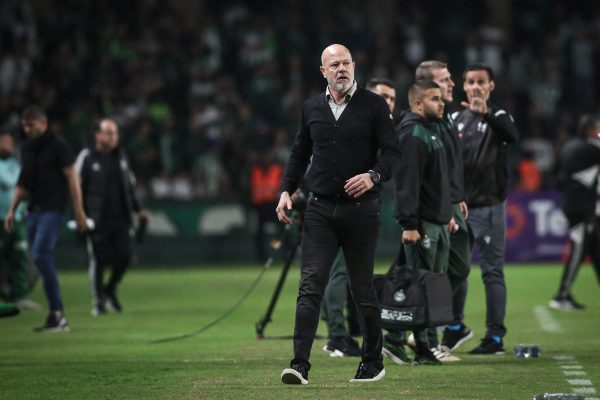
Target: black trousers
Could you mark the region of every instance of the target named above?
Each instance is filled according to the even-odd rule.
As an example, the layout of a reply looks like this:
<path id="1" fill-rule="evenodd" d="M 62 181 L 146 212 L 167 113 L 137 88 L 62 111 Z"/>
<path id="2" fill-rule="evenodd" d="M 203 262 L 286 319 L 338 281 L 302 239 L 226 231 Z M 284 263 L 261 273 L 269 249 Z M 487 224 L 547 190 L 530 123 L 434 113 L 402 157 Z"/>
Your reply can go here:
<path id="1" fill-rule="evenodd" d="M 557 296 L 556 297 L 560 299 L 565 299 L 571 295 L 571 288 L 586 254 L 590 256 L 599 284 L 600 282 L 600 220 L 598 217 L 592 218 L 585 218 L 575 215 L 567 215 L 569 222 L 569 252 L 568 259 L 564 267 Z"/>
<path id="2" fill-rule="evenodd" d="M 118 221 L 112 222 L 104 222 L 98 225 L 94 231 L 89 235 L 87 246 L 89 261 L 89 267 L 88 272 L 91 285 L 94 304 L 103 304 L 104 300 L 104 293 L 114 293 L 118 284 L 122 279 L 131 261 L 133 254 L 131 230 L 131 226 L 128 222 Z M 104 272 L 107 267 L 112 267 L 111 275 L 106 285 L 103 284 Z"/>
<path id="3" fill-rule="evenodd" d="M 325 288 L 328 282 L 330 270 L 339 248 L 342 248 L 346 262 L 350 287 L 358 312 L 358 318 L 363 336 L 362 359 L 366 362 L 381 360 L 382 341 L 380 312 L 373 286 L 374 255 L 377 242 L 380 223 L 380 200 L 376 199 L 364 202 L 341 203 L 324 199 L 318 196 L 311 196 L 305 212 L 302 239 L 302 259 L 300 288 L 297 300 L 294 336 L 294 356 L 296 360 L 308 361 L 319 321 L 320 307 Z"/>

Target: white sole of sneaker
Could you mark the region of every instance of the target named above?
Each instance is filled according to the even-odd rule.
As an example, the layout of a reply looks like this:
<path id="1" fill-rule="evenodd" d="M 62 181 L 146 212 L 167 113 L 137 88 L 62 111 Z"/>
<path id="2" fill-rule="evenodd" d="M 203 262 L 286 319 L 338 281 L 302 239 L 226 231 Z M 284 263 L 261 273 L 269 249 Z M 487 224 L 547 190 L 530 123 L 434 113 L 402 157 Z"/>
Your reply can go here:
<path id="1" fill-rule="evenodd" d="M 382 369 L 380 373 L 376 376 L 374 378 L 368 379 L 354 379 L 354 378 L 350 380 L 351 383 L 366 382 L 373 382 L 381 380 L 385 375 L 385 369 Z"/>
<path id="2" fill-rule="evenodd" d="M 330 350 L 329 350 L 326 344 L 322 349 L 324 351 L 330 354 L 334 352 Z"/>
<path id="3" fill-rule="evenodd" d="M 469 334 L 466 336 L 460 339 L 450 350 L 450 351 L 454 351 L 459 348 L 462 344 L 466 343 L 466 342 L 474 337 L 474 332 L 472 329 Z"/>
<path id="4" fill-rule="evenodd" d="M 386 348 L 382 348 L 382 353 L 383 355 L 388 357 L 389 358 L 395 363 L 401 365 L 410 365 L 410 362 L 406 362 L 396 356 Z"/>
<path id="5" fill-rule="evenodd" d="M 454 362 L 461 361 L 461 359 L 459 357 L 449 354 L 446 355 L 440 358 L 438 358 L 440 361 L 444 363 L 449 362 Z"/>
<path id="6" fill-rule="evenodd" d="M 46 333 L 53 333 L 70 332 L 70 328 L 68 327 L 69 326 L 65 327 L 48 328 L 41 330 L 37 331 L 37 332 Z"/>
<path id="7" fill-rule="evenodd" d="M 576 309 L 571 305 L 569 305 L 559 301 L 555 300 L 551 300 L 548 305 L 549 305 L 549 308 L 559 311 L 573 311 Z"/>
<path id="8" fill-rule="evenodd" d="M 302 377 L 302 375 L 297 371 L 291 368 L 286 368 L 288 369 L 284 369 L 281 375 L 281 379 L 283 383 L 288 384 L 300 384 L 304 385 L 308 384 L 308 381 Z"/>

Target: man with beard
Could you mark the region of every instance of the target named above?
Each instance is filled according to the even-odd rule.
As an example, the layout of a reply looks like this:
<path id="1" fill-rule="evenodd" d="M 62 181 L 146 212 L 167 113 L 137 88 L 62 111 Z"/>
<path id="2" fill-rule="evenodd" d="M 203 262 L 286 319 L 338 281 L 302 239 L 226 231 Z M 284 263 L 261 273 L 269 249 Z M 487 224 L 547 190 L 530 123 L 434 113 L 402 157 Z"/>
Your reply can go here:
<path id="1" fill-rule="evenodd" d="M 398 127 L 402 157 L 396 175 L 396 198 L 397 204 L 396 217 L 402 229 L 402 247 L 407 261 L 410 265 L 417 266 L 439 273 L 447 273 L 449 249 L 450 243 L 448 228 L 452 215 L 446 153 L 443 142 L 435 126 L 443 117 L 444 105 L 440 88 L 434 81 L 422 80 L 413 84 L 409 90 L 410 112 L 405 113 Z M 413 364 L 439 365 L 440 361 L 434 355 L 428 342 L 428 329 L 414 331 L 416 344 Z"/>
<path id="2" fill-rule="evenodd" d="M 469 354 L 504 354 L 503 339 L 507 331 L 504 323 L 506 308 L 506 289 L 503 268 L 506 237 L 506 202 L 508 182 L 506 153 L 508 145 L 517 141 L 518 133 L 512 118 L 506 111 L 488 103 L 491 93 L 495 87 L 493 70 L 489 66 L 482 64 L 473 64 L 465 69 L 463 87 L 469 101 L 461 103 L 466 108 L 457 114 L 454 118 L 464 146 L 463 154 L 464 170 L 465 198 L 470 211 L 467 222 L 479 255 L 481 272 L 486 294 L 486 334 L 479 345 Z"/>
<path id="3" fill-rule="evenodd" d="M 320 306 L 332 264 L 340 247 L 344 253 L 352 295 L 358 308 L 359 320 L 363 336 L 362 359 L 352 382 L 369 382 L 381 380 L 385 374 L 381 352 L 382 342 L 380 312 L 373 286 L 374 255 L 380 224 L 379 183 L 390 178 L 399 158 L 398 141 L 394 133 L 392 117 L 384 98 L 358 86 L 354 79 L 355 64 L 348 48 L 334 43 L 323 51 L 320 70 L 328 85 L 325 92 L 304 102 L 298 131 L 282 181 L 280 201 L 276 209 L 279 221 L 286 223 L 292 223 L 286 212 L 292 209 L 291 193 L 296 189 L 310 162 L 310 168 L 304 182 L 311 193 L 304 216 L 302 251 L 301 281 L 297 302 L 294 335 L 294 358 L 287 369 L 282 372 L 281 379 L 285 384 L 307 384 L 310 353 L 318 324 Z"/>
<path id="4" fill-rule="evenodd" d="M 348 281 L 344 259 L 341 251 L 339 251 L 331 270 L 328 284 L 325 290 L 322 306 L 323 315 L 328 327 L 328 342 L 323 349 L 333 357 L 360 356 L 361 352 L 358 344 L 352 337 L 356 331 L 360 332 L 360 328 L 357 320 L 354 302 L 347 290 Z M 366 85 L 366 89 L 381 96 L 385 99 L 392 115 L 395 107 L 396 90 L 393 82 L 384 78 L 371 78 Z M 346 328 L 343 311 L 346 304 L 348 313 L 348 328 Z"/>
<path id="5" fill-rule="evenodd" d="M 450 232 L 450 251 L 448 263 L 448 275 L 453 292 L 453 300 L 454 322 L 445 328 L 441 346 L 437 344 L 437 334 L 431 338 L 433 342 L 431 346 L 437 348 L 434 352 L 441 361 L 448 361 L 453 359 L 449 352 L 455 350 L 462 344 L 473 337 L 473 333 L 463 322 L 467 288 L 467 280 L 470 270 L 470 251 L 469 234 L 466 219 L 468 215 L 468 209 L 465 201 L 462 143 L 455 125 L 448 111 L 448 106 L 452 103 L 454 83 L 446 63 L 435 60 L 421 62 L 415 71 L 416 79 L 427 79 L 432 80 L 440 86 L 445 109 L 443 118 L 436 125 L 445 147 L 447 160 L 453 216 L 452 226 L 449 226 Z"/>

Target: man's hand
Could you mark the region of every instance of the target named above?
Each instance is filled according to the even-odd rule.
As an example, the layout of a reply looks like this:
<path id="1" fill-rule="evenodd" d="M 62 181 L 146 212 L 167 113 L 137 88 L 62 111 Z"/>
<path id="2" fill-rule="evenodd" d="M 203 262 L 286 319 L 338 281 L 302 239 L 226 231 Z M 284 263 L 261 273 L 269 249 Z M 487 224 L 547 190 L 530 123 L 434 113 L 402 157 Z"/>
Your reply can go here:
<path id="1" fill-rule="evenodd" d="M 75 215 L 75 219 L 77 226 L 77 230 L 80 232 L 84 232 L 88 230 L 89 228 L 87 224 L 87 218 L 86 214 L 82 211 L 83 212 L 76 212 Z"/>
<path id="2" fill-rule="evenodd" d="M 405 244 L 415 245 L 420 239 L 421 238 L 419 233 L 418 230 L 404 230 L 402 234 L 402 243 Z"/>
<path id="3" fill-rule="evenodd" d="M 143 221 L 147 223 L 149 219 L 149 214 L 144 210 L 140 210 L 138 213 L 138 218 Z"/>
<path id="4" fill-rule="evenodd" d="M 292 223 L 291 219 L 286 215 L 286 210 L 292 210 L 292 201 L 288 192 L 286 191 L 281 193 L 280 199 L 278 205 L 276 209 L 276 213 L 279 221 L 288 224 Z"/>
<path id="5" fill-rule="evenodd" d="M 348 196 L 356 198 L 360 197 L 374 186 L 374 184 L 369 173 L 364 173 L 355 176 L 347 180 L 344 188 Z"/>
<path id="6" fill-rule="evenodd" d="M 459 229 L 459 227 L 454 218 L 451 218 L 450 222 L 448 224 L 447 229 L 448 227 L 448 232 L 452 234 L 456 233 Z"/>
<path id="7" fill-rule="evenodd" d="M 468 207 L 465 201 L 463 201 L 459 203 L 459 206 L 460 210 L 466 220 L 468 217 Z"/>
<path id="8" fill-rule="evenodd" d="M 467 93 L 469 100 L 469 102 L 461 102 L 462 106 L 469 109 L 473 112 L 479 114 L 485 114 L 488 112 L 487 105 L 480 90 L 478 89 L 473 89 L 472 93 Z"/>
<path id="9" fill-rule="evenodd" d="M 10 209 L 7 214 L 5 218 L 4 225 L 5 230 L 9 233 L 12 233 L 14 226 L 14 212 Z"/>

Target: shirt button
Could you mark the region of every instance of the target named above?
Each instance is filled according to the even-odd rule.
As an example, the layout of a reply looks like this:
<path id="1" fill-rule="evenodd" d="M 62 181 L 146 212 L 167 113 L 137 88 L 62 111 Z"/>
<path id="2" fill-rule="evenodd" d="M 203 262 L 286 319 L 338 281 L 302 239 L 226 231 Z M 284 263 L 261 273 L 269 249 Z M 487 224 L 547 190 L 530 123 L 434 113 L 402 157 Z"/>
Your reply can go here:
<path id="1" fill-rule="evenodd" d="M 334 124 L 335 129 L 336 128 L 339 128 L 339 124 L 335 123 L 337 124 Z"/>

